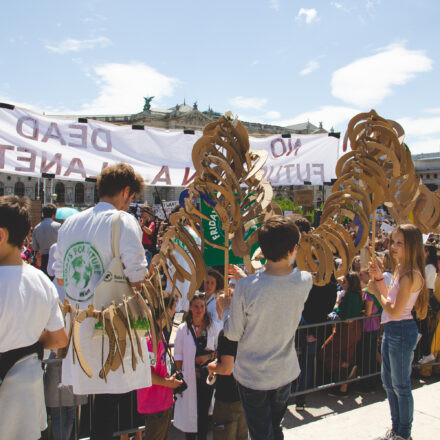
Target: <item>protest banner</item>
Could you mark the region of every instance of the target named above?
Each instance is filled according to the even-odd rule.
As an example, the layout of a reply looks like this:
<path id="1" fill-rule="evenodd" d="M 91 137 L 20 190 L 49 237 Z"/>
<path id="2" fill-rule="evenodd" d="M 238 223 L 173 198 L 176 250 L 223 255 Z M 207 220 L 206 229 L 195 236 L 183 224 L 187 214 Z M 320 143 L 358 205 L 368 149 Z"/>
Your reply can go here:
<path id="1" fill-rule="evenodd" d="M 147 127 L 134 129 L 129 125 L 116 125 L 88 119 L 84 121 L 71 117 L 51 117 L 18 107 L 6 108 L 3 105 L 0 109 L 0 172 L 10 173 L 39 177 L 44 173 L 54 174 L 56 179 L 80 180 L 96 177 L 106 166 L 119 162 L 127 162 L 144 178 L 146 184 L 160 186 L 186 186 L 195 178 L 191 158 L 192 145 L 202 136 L 202 131 L 197 131 L 193 134 L 186 134 L 181 130 L 169 130 Z M 338 157 L 339 139 L 326 134 L 300 135 L 292 134 L 292 138 L 285 138 L 280 135 L 249 138 L 251 150 L 265 150 L 269 156 L 262 170 L 263 175 L 273 186 L 282 185 L 302 185 L 306 180 L 316 185 L 321 185 L 335 177 L 335 168 Z"/>

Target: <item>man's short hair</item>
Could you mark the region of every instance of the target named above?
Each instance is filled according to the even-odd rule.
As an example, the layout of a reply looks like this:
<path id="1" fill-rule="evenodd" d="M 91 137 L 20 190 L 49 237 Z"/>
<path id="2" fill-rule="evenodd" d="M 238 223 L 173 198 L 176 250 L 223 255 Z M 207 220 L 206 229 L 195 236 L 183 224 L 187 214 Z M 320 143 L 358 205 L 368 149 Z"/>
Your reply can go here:
<path id="1" fill-rule="evenodd" d="M 43 217 L 46 218 L 50 218 L 56 214 L 57 209 L 56 205 L 50 203 L 46 205 L 45 205 L 42 210 L 43 212 Z"/>
<path id="2" fill-rule="evenodd" d="M 134 169 L 129 165 L 125 163 L 119 163 L 108 167 L 103 170 L 97 179 L 98 191 L 99 197 L 114 197 L 121 191 L 128 186 L 131 194 L 137 194 L 141 192 L 144 187 L 144 182 L 142 177 L 134 171 Z"/>
<path id="3" fill-rule="evenodd" d="M 28 198 L 9 195 L 9 196 L 0 196 L 0 227 L 5 228 L 8 232 L 9 236 L 8 239 L 8 243 L 21 249 L 25 238 L 29 232 L 31 224 L 30 207 L 30 202 Z"/>
<path id="4" fill-rule="evenodd" d="M 262 225 L 258 232 L 258 238 L 260 246 L 265 258 L 275 262 L 287 257 L 288 253 L 298 244 L 300 236 L 300 232 L 295 224 L 281 216 L 273 216 Z"/>

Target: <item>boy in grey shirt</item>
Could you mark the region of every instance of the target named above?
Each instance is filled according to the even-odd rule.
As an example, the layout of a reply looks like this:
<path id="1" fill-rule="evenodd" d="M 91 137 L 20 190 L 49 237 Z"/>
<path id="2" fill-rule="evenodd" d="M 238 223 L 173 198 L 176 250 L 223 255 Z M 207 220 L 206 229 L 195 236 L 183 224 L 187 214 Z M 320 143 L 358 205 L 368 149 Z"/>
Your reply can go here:
<path id="1" fill-rule="evenodd" d="M 287 407 L 287 402 L 290 392 L 290 384 L 300 373 L 295 347 L 295 334 L 307 296 L 312 286 L 312 276 L 307 272 L 303 272 L 293 268 L 300 234 L 295 224 L 280 216 L 274 216 L 264 223 L 258 232 L 259 243 L 266 260 L 264 271 L 240 280 L 237 285 L 232 299 L 221 297 L 217 300 L 223 311 L 224 331 L 227 338 L 238 343 L 237 355 L 233 373 L 237 381 L 251 439 L 283 439 L 281 422 Z"/>

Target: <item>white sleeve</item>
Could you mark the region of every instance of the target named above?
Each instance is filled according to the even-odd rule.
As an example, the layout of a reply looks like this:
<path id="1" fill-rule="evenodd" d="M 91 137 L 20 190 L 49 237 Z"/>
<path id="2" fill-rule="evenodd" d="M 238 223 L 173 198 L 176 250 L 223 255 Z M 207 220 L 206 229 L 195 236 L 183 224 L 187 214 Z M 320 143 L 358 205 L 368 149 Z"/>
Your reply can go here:
<path id="1" fill-rule="evenodd" d="M 187 325 L 181 324 L 178 329 L 176 335 L 176 337 L 174 343 L 174 359 L 177 361 L 183 361 L 183 345 L 184 331 L 184 327 L 185 329 Z"/>
<path id="2" fill-rule="evenodd" d="M 58 239 L 56 248 L 53 256 L 54 260 L 52 267 L 55 277 L 59 279 L 63 279 L 63 246 L 62 244 L 64 240 L 65 230 L 65 223 L 58 231 Z"/>
<path id="3" fill-rule="evenodd" d="M 145 251 L 141 243 L 142 232 L 140 227 L 134 218 L 134 217 L 127 213 L 123 213 L 121 217 L 122 223 L 121 227 L 120 246 L 120 250 L 121 260 L 124 266 L 124 272 L 130 282 L 137 282 L 143 280 L 147 272 L 147 262 L 145 256 Z"/>
<path id="4" fill-rule="evenodd" d="M 55 251 L 57 246 L 55 242 L 50 248 L 49 251 L 48 262 L 47 269 L 47 273 L 50 277 L 54 277 L 55 275 L 55 273 L 53 269 L 53 265 L 55 260 L 54 257 Z"/>
<path id="5" fill-rule="evenodd" d="M 51 282 L 49 285 L 49 292 L 53 299 L 50 313 L 48 321 L 45 326 L 46 331 L 55 331 L 59 330 L 64 327 L 64 321 L 63 317 L 58 301 L 58 294 L 54 285 Z"/>
<path id="6" fill-rule="evenodd" d="M 428 289 L 434 289 L 435 280 L 436 276 L 436 270 L 434 266 L 435 265 L 429 264 L 425 266 L 425 273 L 426 281 L 426 285 Z"/>

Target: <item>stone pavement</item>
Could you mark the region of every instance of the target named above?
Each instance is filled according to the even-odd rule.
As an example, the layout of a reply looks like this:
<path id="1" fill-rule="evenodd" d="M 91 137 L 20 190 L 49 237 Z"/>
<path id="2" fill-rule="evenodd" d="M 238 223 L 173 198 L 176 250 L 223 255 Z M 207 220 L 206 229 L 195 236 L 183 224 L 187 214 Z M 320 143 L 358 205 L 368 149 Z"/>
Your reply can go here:
<path id="1" fill-rule="evenodd" d="M 325 391 L 321 391 L 310 394 L 307 398 L 306 411 L 297 412 L 293 403 L 289 406 L 283 422 L 285 440 L 343 440 L 347 439 L 366 440 L 373 440 L 384 434 L 390 426 L 390 420 L 389 409 L 385 394 L 379 386 L 375 394 L 361 395 L 353 391 L 347 399 L 342 400 L 335 398 L 329 397 Z M 413 394 L 415 402 L 415 410 L 412 436 L 414 440 L 432 440 L 440 438 L 440 383 L 432 380 L 422 381 L 416 378 L 413 382 Z M 173 428 L 169 440 L 183 440 L 185 435 Z M 210 434 L 207 439 L 212 439 Z"/>

